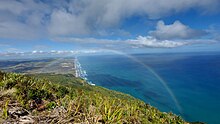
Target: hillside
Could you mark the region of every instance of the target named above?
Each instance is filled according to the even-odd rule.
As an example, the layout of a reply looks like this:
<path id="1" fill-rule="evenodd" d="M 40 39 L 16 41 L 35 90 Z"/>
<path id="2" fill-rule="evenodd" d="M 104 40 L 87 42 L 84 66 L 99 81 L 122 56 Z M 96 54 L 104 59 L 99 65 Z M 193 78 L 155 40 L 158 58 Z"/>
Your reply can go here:
<path id="1" fill-rule="evenodd" d="M 24 75 L 13 73 L 8 73 L 0 72 L 0 123 L 10 123 L 14 122 L 31 123 L 91 123 L 119 123 L 130 124 L 136 123 L 149 124 L 153 123 L 160 124 L 158 123 L 169 124 L 171 123 L 176 124 L 189 124 L 182 119 L 182 118 L 171 113 L 161 112 L 155 108 L 143 102 L 128 95 L 118 92 L 109 90 L 101 87 L 88 85 L 85 81 L 79 78 L 74 78 L 70 75 L 56 75 L 48 74 L 28 75 Z"/>

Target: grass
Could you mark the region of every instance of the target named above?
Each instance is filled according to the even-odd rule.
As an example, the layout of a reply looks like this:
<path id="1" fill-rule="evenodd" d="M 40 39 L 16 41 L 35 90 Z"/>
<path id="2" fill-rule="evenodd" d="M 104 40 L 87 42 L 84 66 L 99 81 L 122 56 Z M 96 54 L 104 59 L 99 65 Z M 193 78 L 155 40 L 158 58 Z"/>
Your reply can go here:
<path id="1" fill-rule="evenodd" d="M 6 101 L 0 104 L 0 111 L 4 116 L 0 116 L 0 120 L 6 122 L 12 118 L 7 116 L 9 107 L 7 106 L 13 102 L 19 103 L 17 105 L 29 111 L 34 118 L 36 122 L 42 121 L 46 118 L 50 118 L 49 123 L 85 123 L 126 124 L 140 123 L 143 124 L 189 124 L 180 117 L 171 113 L 167 113 L 161 112 L 157 109 L 129 95 L 114 91 L 106 89 L 101 87 L 88 85 L 85 81 L 79 78 L 75 78 L 69 75 L 56 75 L 48 74 L 28 75 L 24 75 L 13 73 L 6 73 L 0 72 L 0 93 L 7 91 L 11 89 L 17 89 L 13 92 L 8 94 L 1 94 L 0 101 Z M 33 101 L 35 104 L 34 106 Z"/>

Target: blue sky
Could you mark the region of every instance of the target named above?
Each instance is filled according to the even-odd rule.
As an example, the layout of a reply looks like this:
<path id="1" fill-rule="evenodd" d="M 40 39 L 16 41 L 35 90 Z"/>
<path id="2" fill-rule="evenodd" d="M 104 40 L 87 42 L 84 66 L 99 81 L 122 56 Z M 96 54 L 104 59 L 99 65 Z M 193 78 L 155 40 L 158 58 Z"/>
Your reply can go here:
<path id="1" fill-rule="evenodd" d="M 0 0 L 0 53 L 6 53 L 46 51 L 46 52 L 57 51 L 75 51 L 79 50 L 90 51 L 108 49 L 118 50 L 126 52 L 141 52 L 145 53 L 152 52 L 187 52 L 210 51 L 220 51 L 220 0 L 157 0 L 159 1 L 151 0 L 61 0 Z"/>

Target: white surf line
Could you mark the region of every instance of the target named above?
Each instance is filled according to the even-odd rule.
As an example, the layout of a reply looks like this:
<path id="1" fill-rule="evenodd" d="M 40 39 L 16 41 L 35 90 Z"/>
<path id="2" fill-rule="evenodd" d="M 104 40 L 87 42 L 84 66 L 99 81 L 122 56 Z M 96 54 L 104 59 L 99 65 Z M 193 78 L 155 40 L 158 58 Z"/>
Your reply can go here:
<path id="1" fill-rule="evenodd" d="M 86 80 L 89 85 L 95 86 L 96 85 L 87 79 L 87 75 L 86 71 L 82 69 L 81 65 L 76 56 L 75 58 L 75 64 L 74 62 L 75 66 L 75 71 L 76 69 L 75 73 L 76 71 L 76 77 L 79 77 L 85 80 Z"/>
<path id="2" fill-rule="evenodd" d="M 77 58 L 75 56 L 74 63 L 75 73 L 75 77 L 78 77 L 78 71 L 77 62 Z"/>

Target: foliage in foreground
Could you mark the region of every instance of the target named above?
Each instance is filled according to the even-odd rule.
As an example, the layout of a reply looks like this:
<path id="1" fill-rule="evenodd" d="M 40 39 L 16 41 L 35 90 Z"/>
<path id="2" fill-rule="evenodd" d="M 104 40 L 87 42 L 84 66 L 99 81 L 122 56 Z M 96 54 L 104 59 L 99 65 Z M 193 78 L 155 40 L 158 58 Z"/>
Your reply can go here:
<path id="1" fill-rule="evenodd" d="M 34 121 L 34 123 L 44 122 L 49 123 L 104 123 L 108 124 L 113 123 L 125 123 L 160 124 L 158 123 L 167 124 L 188 124 L 182 118 L 171 113 L 167 113 L 161 112 L 155 108 L 143 102 L 128 95 L 118 92 L 109 90 L 99 87 L 95 86 L 91 86 L 81 79 L 70 77 L 67 75 L 48 75 L 29 76 L 13 73 L 4 73 L 0 72 L 0 117 L 0 122 L 5 122 L 18 121 L 19 118 L 12 118 L 9 114 L 10 108 L 15 107 L 21 107 L 25 109 L 29 114 Z"/>

